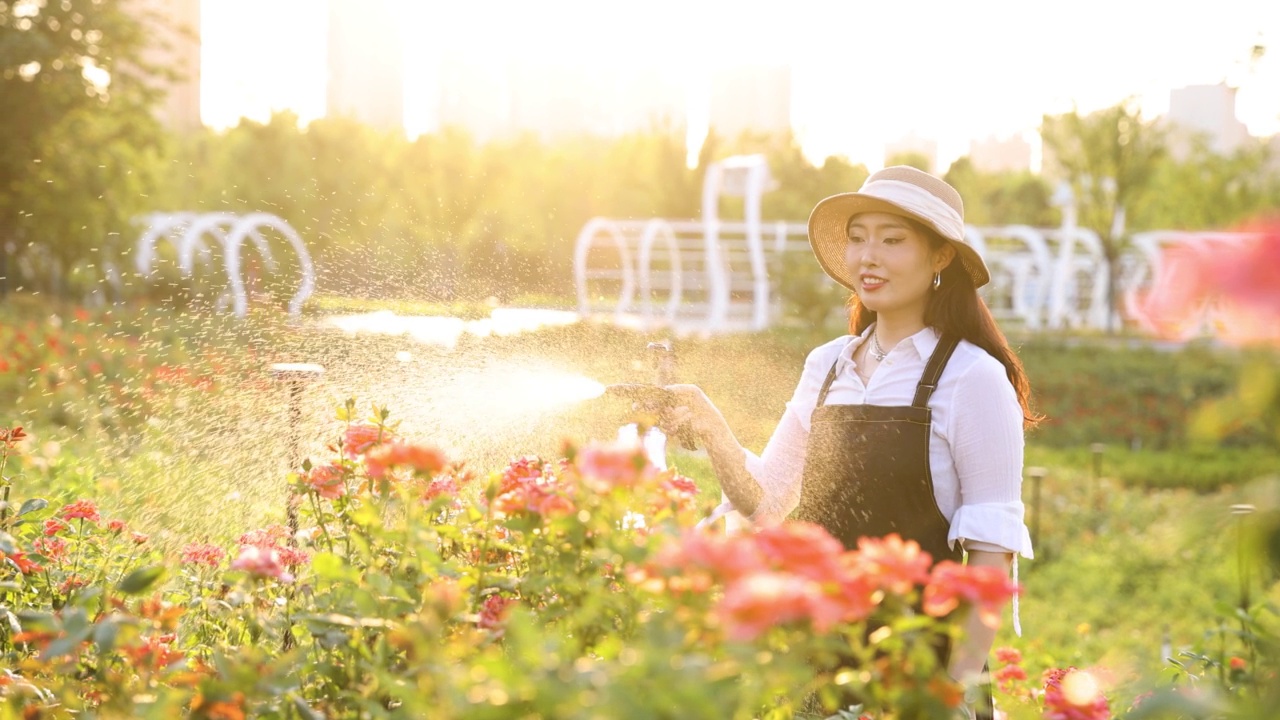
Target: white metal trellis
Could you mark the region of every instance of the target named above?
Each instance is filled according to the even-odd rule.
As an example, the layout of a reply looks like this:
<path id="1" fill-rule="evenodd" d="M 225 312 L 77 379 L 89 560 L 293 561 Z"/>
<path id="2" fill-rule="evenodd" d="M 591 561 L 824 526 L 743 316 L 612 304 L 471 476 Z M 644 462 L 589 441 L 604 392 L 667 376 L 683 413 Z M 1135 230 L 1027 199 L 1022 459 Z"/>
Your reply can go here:
<path id="1" fill-rule="evenodd" d="M 179 269 L 186 278 L 195 274 L 197 256 L 205 259 L 207 265 L 212 257 L 212 249 L 208 243 L 209 237 L 221 248 L 231 305 L 236 316 L 243 317 L 247 314 L 248 299 L 241 272 L 241 247 L 246 240 L 251 241 L 267 272 L 275 272 L 277 265 L 263 230 L 268 229 L 278 233 L 288 241 L 297 255 L 301 277 L 298 290 L 289 302 L 290 317 L 298 318 L 302 305 L 315 289 L 315 272 L 308 250 L 296 231 L 283 219 L 268 213 L 253 213 L 242 215 L 221 212 L 213 213 L 174 212 L 153 214 L 144 218 L 145 228 L 135 248 L 135 267 L 144 278 L 151 274 L 156 258 L 157 245 L 162 239 L 173 245 L 177 253 Z"/>
<path id="2" fill-rule="evenodd" d="M 683 324 L 707 332 L 765 328 L 779 316 L 777 258 L 788 252 L 809 252 L 806 223 L 797 221 L 762 222 L 761 201 L 771 182 L 762 156 L 732 157 L 708 167 L 702 194 L 701 220 L 592 218 L 578 235 L 574 257 L 579 313 L 586 316 L 606 311 L 619 319 L 637 317 L 644 326 Z M 1105 329 L 1108 325 L 1110 277 L 1101 241 L 1095 232 L 1077 226 L 1072 198 L 1058 198 L 1065 219 L 1059 228 L 1038 228 L 1025 225 L 965 226 L 966 239 L 988 263 L 993 281 L 980 291 L 998 317 L 1031 330 L 1073 328 Z M 1161 248 L 1180 244 L 1208 251 L 1215 243 L 1238 242 L 1243 233 L 1158 231 L 1133 235 L 1132 250 L 1121 254 L 1117 291 L 1122 300 L 1120 315 L 1143 329 L 1154 329 L 1144 308 L 1144 292 L 1162 283 Z M 718 216 L 721 197 L 742 196 L 745 217 L 740 221 L 725 221 Z M 661 311 L 655 311 L 654 296 L 666 292 Z M 814 282 L 829 282 L 814 263 Z M 654 254 L 658 244 L 667 252 Z"/>

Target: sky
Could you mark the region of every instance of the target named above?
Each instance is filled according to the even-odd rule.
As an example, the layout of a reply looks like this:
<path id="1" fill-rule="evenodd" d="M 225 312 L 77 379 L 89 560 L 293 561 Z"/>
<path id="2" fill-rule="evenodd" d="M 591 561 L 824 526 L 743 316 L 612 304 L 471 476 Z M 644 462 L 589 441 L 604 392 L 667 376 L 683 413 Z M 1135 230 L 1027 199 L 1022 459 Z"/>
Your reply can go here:
<path id="1" fill-rule="evenodd" d="M 967 152 L 970 139 L 1022 135 L 1032 142 L 1043 114 L 1100 109 L 1133 96 L 1148 117 L 1166 112 L 1171 88 L 1225 82 L 1238 88 L 1237 115 L 1255 136 L 1280 133 L 1280 2 L 1273 0 L 1221 0 L 1193 6 L 1144 0 L 1075 0 L 1071 2 L 1026 0 L 876 0 L 793 0 L 785 2 L 551 0 L 521 1 L 392 0 L 404 21 L 385 31 L 401 33 L 406 50 L 406 125 L 411 134 L 432 128 L 431 74 L 440 53 L 459 52 L 479 63 L 498 64 L 529 57 L 606 67 L 665 66 L 680 72 L 697 101 L 712 66 L 742 64 L 789 64 L 792 68 L 792 122 L 806 154 L 813 159 L 839 154 L 874 168 L 882 164 L 884 144 L 912 133 L 938 140 L 940 167 Z M 203 0 L 202 5 L 202 115 L 207 125 L 227 128 L 242 116 L 263 120 L 274 110 L 293 109 L 304 123 L 324 114 L 328 11 L 326 0 Z M 1269 49 L 1260 61 L 1250 61 L 1255 42 Z"/>

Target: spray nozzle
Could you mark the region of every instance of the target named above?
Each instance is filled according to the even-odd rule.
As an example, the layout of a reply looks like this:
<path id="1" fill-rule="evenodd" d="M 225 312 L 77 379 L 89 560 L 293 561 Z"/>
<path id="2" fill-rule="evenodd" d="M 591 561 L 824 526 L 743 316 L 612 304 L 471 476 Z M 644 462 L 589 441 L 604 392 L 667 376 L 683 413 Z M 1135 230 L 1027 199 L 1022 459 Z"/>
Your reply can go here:
<path id="1" fill-rule="evenodd" d="M 646 350 L 650 363 L 656 374 L 656 384 L 661 385 L 668 385 L 674 383 L 676 355 L 670 343 L 665 342 L 651 342 L 647 344 Z"/>

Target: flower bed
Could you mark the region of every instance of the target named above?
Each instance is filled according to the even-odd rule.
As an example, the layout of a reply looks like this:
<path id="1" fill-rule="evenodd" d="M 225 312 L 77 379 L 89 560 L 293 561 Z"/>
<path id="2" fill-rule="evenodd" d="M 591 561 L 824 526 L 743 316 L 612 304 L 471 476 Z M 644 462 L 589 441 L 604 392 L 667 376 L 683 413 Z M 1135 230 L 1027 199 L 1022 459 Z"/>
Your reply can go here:
<path id="1" fill-rule="evenodd" d="M 485 477 L 434 449 L 397 437 L 381 412 L 373 422 L 347 421 L 329 456 L 292 476 L 297 529 L 279 525 L 245 532 L 232 547 L 194 542 L 169 557 L 86 498 L 54 509 L 40 499 L 9 500 L 4 510 L 3 563 L 0 690 L 13 708 L 110 716 L 272 716 L 591 717 L 630 707 L 636 716 L 784 717 L 804 701 L 834 704 L 836 686 L 857 691 L 870 708 L 918 707 L 942 718 L 959 699 L 957 688 L 938 669 L 928 646 L 942 626 L 934 619 L 962 607 L 1004 603 L 1014 588 L 1005 580 L 944 562 L 934 567 L 912 542 L 870 541 L 849 553 L 817 527 L 790 524 L 732 536 L 694 529 L 695 485 L 673 471 L 656 471 L 636 446 L 567 447 L 564 459 L 521 458 Z M 6 431 L 4 458 L 21 448 L 21 431 Z M 859 672 L 839 668 L 836 657 L 858 658 Z M 923 592 L 923 614 L 910 609 Z"/>

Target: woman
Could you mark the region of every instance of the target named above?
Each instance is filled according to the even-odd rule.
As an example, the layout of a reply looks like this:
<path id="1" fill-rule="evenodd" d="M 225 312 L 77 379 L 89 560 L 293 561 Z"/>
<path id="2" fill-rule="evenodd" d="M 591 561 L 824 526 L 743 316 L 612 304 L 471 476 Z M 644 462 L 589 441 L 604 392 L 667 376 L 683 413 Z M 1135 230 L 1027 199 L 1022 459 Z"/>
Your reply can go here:
<path id="1" fill-rule="evenodd" d="M 820 264 L 831 277 L 852 291 L 849 334 L 810 352 L 799 384 L 762 456 L 744 450 L 715 406 L 696 385 L 669 386 L 679 400 L 659 423 L 672 430 L 688 424 L 707 449 L 728 502 L 724 505 L 760 524 L 789 519 L 818 523 L 852 549 L 860 537 L 897 533 L 918 543 L 935 558 L 958 560 L 967 552 L 969 564 L 1008 568 L 1018 554 L 1033 557 L 1020 499 L 1024 427 L 1034 422 L 1025 373 L 976 290 L 990 279 L 984 261 L 965 240 L 962 199 L 950 184 L 914 168 L 898 166 L 875 172 L 858 192 L 827 197 L 814 208 L 809 221 L 809 240 Z M 964 622 L 963 639 L 948 653 L 948 674 L 970 685 L 981 676 L 995 634 L 972 613 Z M 991 715 L 989 692 L 972 697 L 978 718 Z"/>

